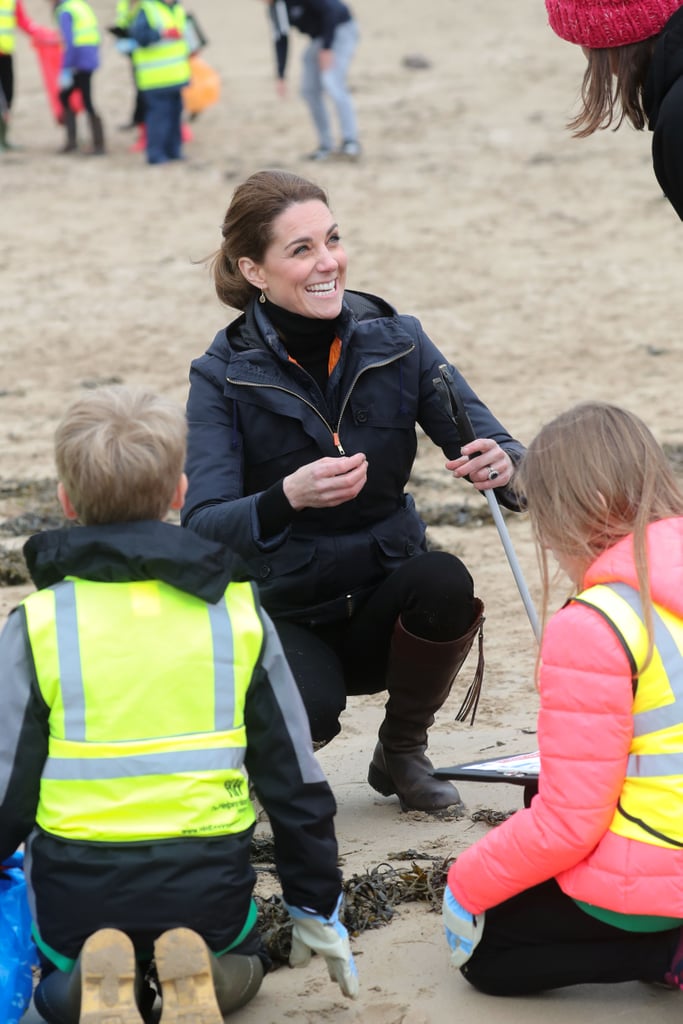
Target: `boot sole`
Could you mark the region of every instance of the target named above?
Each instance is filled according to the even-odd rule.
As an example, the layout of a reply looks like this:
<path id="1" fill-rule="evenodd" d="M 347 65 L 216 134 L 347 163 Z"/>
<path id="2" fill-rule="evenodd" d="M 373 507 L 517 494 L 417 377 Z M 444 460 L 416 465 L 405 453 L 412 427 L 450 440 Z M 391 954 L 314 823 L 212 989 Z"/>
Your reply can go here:
<path id="1" fill-rule="evenodd" d="M 161 989 L 162 1011 L 160 1024 L 223 1024 L 224 1019 L 217 1003 L 210 960 L 211 955 L 204 941 L 198 934 L 187 928 L 177 928 L 163 934 L 155 943 L 155 961 Z"/>
<path id="2" fill-rule="evenodd" d="M 81 955 L 81 1008 L 79 1020 L 80 1024 L 142 1024 L 143 1020 L 138 1010 L 135 998 L 136 963 L 133 943 L 127 935 L 115 929 L 102 929 L 89 937 L 84 944 Z"/>

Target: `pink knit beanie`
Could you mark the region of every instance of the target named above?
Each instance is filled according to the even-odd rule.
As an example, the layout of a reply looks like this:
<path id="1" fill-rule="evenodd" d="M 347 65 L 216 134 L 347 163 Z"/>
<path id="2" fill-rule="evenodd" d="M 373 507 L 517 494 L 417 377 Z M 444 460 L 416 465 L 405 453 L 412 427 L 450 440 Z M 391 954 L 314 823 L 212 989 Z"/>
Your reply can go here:
<path id="1" fill-rule="evenodd" d="M 614 47 L 638 42 L 658 34 L 675 11 L 683 5 L 683 0 L 545 0 L 550 26 L 557 35 L 566 40 L 590 48 L 603 48 Z"/>

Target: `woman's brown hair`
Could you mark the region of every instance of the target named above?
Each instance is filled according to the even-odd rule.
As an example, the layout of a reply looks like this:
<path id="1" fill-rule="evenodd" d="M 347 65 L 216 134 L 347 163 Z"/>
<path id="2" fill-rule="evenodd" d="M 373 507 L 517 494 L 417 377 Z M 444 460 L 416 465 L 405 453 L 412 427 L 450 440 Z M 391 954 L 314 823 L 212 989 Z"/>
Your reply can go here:
<path id="1" fill-rule="evenodd" d="M 601 129 L 606 129 L 615 122 L 614 131 L 627 119 L 637 131 L 647 127 L 647 117 L 643 104 L 643 92 L 657 36 L 639 42 L 611 48 L 595 49 L 584 48 L 587 58 L 587 65 L 583 78 L 581 89 L 582 110 L 566 125 L 576 137 L 586 137 Z"/>
<path id="2" fill-rule="evenodd" d="M 220 249 L 209 259 L 218 298 L 225 304 L 236 309 L 244 310 L 252 297 L 259 291 L 245 279 L 238 266 L 239 259 L 246 256 L 256 263 L 262 263 L 267 249 L 273 237 L 273 224 L 277 217 L 293 204 L 317 200 L 329 205 L 326 193 L 320 186 L 295 174 L 280 170 L 263 170 L 253 174 L 236 188 L 224 218 L 222 229 L 223 240 Z"/>

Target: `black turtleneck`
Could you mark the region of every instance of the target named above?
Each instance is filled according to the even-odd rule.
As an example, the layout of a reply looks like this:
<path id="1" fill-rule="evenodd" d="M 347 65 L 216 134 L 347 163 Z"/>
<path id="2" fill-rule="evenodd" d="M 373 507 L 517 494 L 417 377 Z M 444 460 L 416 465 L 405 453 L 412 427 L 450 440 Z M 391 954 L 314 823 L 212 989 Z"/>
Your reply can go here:
<path id="1" fill-rule="evenodd" d="M 262 308 L 290 355 L 314 380 L 324 394 L 328 378 L 329 348 L 337 333 L 337 319 L 332 320 L 309 318 L 289 311 L 266 300 Z M 289 525 L 296 514 L 284 494 L 282 480 L 261 493 L 257 501 L 257 511 L 263 534 L 267 537 L 279 533 Z"/>
<path id="2" fill-rule="evenodd" d="M 337 334 L 337 319 L 329 320 L 306 317 L 289 311 L 266 300 L 263 306 L 264 312 L 273 325 L 291 357 L 315 380 L 320 389 L 324 393 L 328 378 L 329 347 Z"/>

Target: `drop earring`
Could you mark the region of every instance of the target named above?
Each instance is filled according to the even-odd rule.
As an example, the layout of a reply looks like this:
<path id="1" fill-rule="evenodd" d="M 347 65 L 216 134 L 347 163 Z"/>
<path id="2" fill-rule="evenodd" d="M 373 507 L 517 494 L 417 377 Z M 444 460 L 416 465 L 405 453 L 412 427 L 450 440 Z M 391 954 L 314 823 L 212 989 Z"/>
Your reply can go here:
<path id="1" fill-rule="evenodd" d="M 266 297 L 262 289 L 259 298 L 258 302 L 264 305 L 266 301 Z"/>

